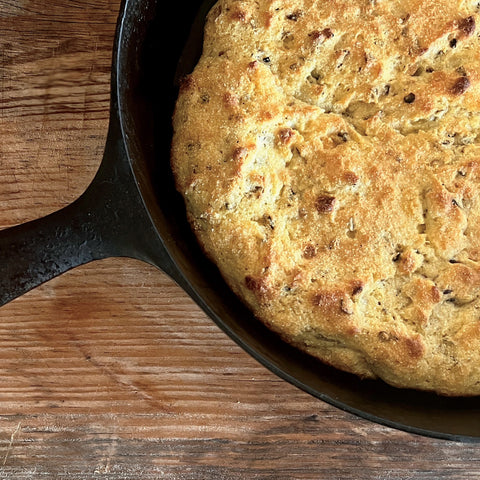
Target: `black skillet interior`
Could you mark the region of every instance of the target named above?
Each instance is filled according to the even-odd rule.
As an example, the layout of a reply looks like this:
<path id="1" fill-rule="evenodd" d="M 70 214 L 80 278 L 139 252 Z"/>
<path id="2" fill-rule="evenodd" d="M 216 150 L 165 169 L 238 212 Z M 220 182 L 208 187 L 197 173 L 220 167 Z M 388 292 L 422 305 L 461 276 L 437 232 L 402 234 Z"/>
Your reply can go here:
<path id="1" fill-rule="evenodd" d="M 331 368 L 292 348 L 258 322 L 227 287 L 215 267 L 206 260 L 193 237 L 186 220 L 183 201 L 175 189 L 169 166 L 169 153 L 171 138 L 171 117 L 177 92 L 175 81 L 177 69 L 182 73 L 191 71 L 201 50 L 202 27 L 206 11 L 213 4 L 213 0 L 191 2 L 162 2 L 154 0 L 129 0 L 126 5 L 118 49 L 117 88 L 121 121 L 127 150 L 147 208 L 170 257 L 167 261 L 162 253 L 151 262 L 169 272 L 217 324 L 256 359 L 279 376 L 315 396 L 342 409 L 373 421 L 414 433 L 453 440 L 480 441 L 480 407 L 477 398 L 442 398 L 433 394 L 395 389 L 379 381 L 365 381 Z"/>

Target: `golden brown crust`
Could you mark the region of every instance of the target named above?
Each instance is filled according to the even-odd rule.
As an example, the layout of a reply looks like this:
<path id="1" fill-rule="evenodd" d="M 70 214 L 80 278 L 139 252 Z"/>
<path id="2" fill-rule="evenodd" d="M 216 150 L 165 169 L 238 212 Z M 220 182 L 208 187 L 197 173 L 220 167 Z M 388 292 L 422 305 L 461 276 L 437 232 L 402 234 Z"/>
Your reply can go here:
<path id="1" fill-rule="evenodd" d="M 288 341 L 338 368 L 366 377 L 382 379 L 397 386 L 435 391 L 447 395 L 480 395 L 480 62 L 479 15 L 477 1 L 411 0 L 396 2 L 381 0 L 219 0 L 207 18 L 203 55 L 193 73 L 182 83 L 175 113 L 172 163 L 178 190 L 184 195 L 191 224 L 207 254 L 215 261 L 228 283 L 261 320 Z"/>

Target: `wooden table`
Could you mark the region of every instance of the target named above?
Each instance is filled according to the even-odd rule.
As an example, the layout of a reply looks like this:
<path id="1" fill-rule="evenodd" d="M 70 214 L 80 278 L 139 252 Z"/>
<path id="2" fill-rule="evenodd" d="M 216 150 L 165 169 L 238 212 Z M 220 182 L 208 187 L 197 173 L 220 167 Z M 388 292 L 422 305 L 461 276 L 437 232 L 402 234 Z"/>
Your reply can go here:
<path id="1" fill-rule="evenodd" d="M 128 259 L 109 259 L 80 267 L 34 290 L 0 309 L 0 479 L 160 479 L 434 479 L 445 478 L 478 479 L 480 474 L 480 446 L 426 438 L 386 428 L 349 415 L 315 399 L 272 375 L 227 338 L 167 276 L 150 266 Z M 90 182 L 102 157 L 108 118 L 111 50 L 119 0 L 0 0 L 0 227 L 6 227 L 47 214 L 73 201 Z"/>

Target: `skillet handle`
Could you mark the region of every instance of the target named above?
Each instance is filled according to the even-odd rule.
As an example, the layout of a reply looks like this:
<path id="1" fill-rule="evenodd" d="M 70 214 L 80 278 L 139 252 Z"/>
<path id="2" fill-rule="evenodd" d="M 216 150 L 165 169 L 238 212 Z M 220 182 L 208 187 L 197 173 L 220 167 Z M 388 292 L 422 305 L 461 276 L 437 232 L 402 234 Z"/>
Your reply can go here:
<path id="1" fill-rule="evenodd" d="M 99 259 L 115 256 L 127 256 L 150 262 L 152 250 L 163 258 L 164 271 L 174 277 L 175 268 L 171 267 L 169 257 L 160 240 L 140 195 L 136 181 L 127 158 L 123 141 L 117 121 L 113 120 L 110 125 L 104 156 L 99 169 L 93 181 L 83 194 L 73 203 L 58 211 L 39 219 L 0 231 L 0 306 L 14 299 L 46 281 L 74 267 Z"/>

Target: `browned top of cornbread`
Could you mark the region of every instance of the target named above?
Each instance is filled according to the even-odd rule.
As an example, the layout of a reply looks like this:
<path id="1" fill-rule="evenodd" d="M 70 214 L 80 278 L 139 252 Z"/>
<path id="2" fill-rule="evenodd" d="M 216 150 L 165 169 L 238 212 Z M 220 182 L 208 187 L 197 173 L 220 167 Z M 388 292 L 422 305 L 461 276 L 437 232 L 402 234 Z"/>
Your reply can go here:
<path id="1" fill-rule="evenodd" d="M 220 0 L 208 15 L 203 55 L 193 73 L 182 84 L 175 114 L 172 162 L 178 188 L 185 198 L 189 219 L 207 255 L 214 260 L 232 289 L 249 305 L 257 317 L 288 341 L 338 368 L 367 377 L 378 377 L 396 386 L 430 390 L 449 395 L 480 395 L 480 71 L 479 6 L 477 1 L 439 0 Z"/>

